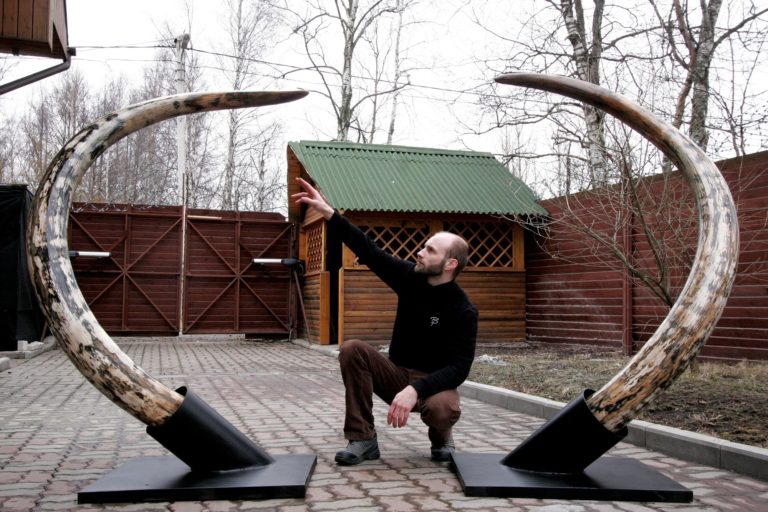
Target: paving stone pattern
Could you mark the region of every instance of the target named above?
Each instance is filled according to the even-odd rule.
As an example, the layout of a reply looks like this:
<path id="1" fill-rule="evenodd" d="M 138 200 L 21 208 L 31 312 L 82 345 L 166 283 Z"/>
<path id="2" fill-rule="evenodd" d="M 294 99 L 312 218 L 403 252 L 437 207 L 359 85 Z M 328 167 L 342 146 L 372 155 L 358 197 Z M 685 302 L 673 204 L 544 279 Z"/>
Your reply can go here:
<path id="1" fill-rule="evenodd" d="M 386 428 L 386 404 L 377 400 L 376 410 L 382 459 L 354 467 L 338 467 L 333 460 L 335 452 L 345 445 L 341 430 L 344 410 L 343 387 L 335 358 L 285 342 L 261 342 L 223 336 L 168 338 L 117 338 L 118 345 L 137 363 L 170 387 L 186 385 L 270 453 L 317 453 L 318 461 L 305 499 L 249 501 L 219 501 L 94 505 L 77 505 L 77 491 L 124 462 L 140 456 L 165 455 L 165 450 L 144 432 L 144 425 L 111 403 L 83 378 L 60 349 L 52 350 L 29 360 L 14 361 L 10 369 L 0 372 L 0 511 L 94 510 L 139 511 L 236 511 L 259 510 L 300 511 L 444 511 L 448 510 L 604 512 L 768 510 L 768 484 L 728 472 L 691 464 L 623 443 L 611 453 L 639 459 L 695 491 L 693 504 L 675 504 L 483 498 L 465 498 L 454 474 L 443 464 L 430 462 L 426 428 L 416 417 L 403 430 Z M 459 450 L 506 453 L 541 424 L 541 420 L 466 398 L 463 403 L 464 416 L 454 432 Z"/>

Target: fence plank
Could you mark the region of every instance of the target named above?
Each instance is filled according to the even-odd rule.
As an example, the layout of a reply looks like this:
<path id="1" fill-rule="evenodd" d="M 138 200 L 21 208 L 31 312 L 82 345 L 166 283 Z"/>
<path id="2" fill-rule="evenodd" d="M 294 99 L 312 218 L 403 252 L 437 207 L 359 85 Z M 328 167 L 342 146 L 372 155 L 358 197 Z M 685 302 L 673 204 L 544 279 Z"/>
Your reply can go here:
<path id="1" fill-rule="evenodd" d="M 568 261 L 556 260 L 540 247 L 532 237 L 526 244 L 526 267 L 528 272 L 526 285 L 527 337 L 532 340 L 557 343 L 605 344 L 621 348 L 622 336 L 622 313 L 621 273 L 606 251 L 596 254 L 586 250 L 575 232 L 560 232 L 564 227 L 554 222 L 553 235 Z M 708 342 L 698 357 L 734 359 L 768 359 L 768 271 L 768 211 L 765 206 L 768 201 L 768 151 L 717 163 L 730 186 L 739 211 L 740 233 L 740 262 L 730 300 Z M 641 347 L 665 317 L 668 309 L 649 289 L 633 281 L 630 310 L 634 351 Z M 647 241 L 634 229 L 632 237 L 637 264 L 651 269 L 652 258 Z M 598 218 L 592 208 L 597 208 L 597 199 L 581 195 L 578 202 L 571 199 L 571 203 L 581 205 L 580 215 L 587 225 Z M 671 267 L 672 277 L 678 288 L 687 276 L 687 269 L 676 262 Z M 561 211 L 561 197 L 541 202 L 557 221 Z M 696 246 L 697 226 L 690 225 L 686 234 L 690 250 L 694 251 Z M 660 181 L 651 179 L 642 187 L 649 193 L 659 193 Z"/>

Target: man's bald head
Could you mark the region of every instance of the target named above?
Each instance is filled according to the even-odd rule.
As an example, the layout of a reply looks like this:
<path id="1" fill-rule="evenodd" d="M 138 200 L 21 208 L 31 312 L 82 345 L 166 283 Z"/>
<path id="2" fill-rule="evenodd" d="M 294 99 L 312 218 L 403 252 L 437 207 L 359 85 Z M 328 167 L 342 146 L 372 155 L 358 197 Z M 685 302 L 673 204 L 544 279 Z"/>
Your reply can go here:
<path id="1" fill-rule="evenodd" d="M 467 242 L 461 237 L 453 233 L 443 231 L 437 233 L 430 238 L 443 249 L 446 259 L 455 259 L 457 264 L 453 272 L 454 280 L 467 265 L 469 251 Z"/>

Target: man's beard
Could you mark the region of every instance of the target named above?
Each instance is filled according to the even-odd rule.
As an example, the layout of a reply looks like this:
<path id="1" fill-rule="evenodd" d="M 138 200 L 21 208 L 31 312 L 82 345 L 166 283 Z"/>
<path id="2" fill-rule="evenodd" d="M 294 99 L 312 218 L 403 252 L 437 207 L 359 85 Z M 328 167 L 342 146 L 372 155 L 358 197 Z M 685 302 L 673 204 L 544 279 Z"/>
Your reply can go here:
<path id="1" fill-rule="evenodd" d="M 430 266 L 427 266 L 417 262 L 415 267 L 414 272 L 428 276 L 434 276 L 441 275 L 446 261 L 444 260 L 440 263 L 434 264 Z"/>

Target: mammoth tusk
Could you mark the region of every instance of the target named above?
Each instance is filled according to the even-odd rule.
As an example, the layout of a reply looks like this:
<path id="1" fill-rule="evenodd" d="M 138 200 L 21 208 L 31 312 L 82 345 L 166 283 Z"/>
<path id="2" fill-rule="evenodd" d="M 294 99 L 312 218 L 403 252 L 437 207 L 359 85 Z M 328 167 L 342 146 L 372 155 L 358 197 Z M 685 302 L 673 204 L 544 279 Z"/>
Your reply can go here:
<path id="1" fill-rule="evenodd" d="M 68 216 L 72 201 L 72 192 L 94 160 L 110 146 L 124 137 L 140 129 L 173 117 L 201 112 L 278 104 L 305 97 L 306 91 L 270 92 L 238 92 L 188 93 L 146 101 L 107 115 L 80 131 L 58 153 L 49 166 L 39 186 L 32 206 L 33 210 L 27 230 L 29 267 L 35 290 L 51 330 L 72 362 L 93 385 L 120 407 L 149 426 L 160 426 L 178 409 L 184 399 L 182 395 L 166 387 L 133 362 L 113 341 L 100 325 L 91 311 L 76 282 L 69 258 L 67 238 Z"/>
<path id="2" fill-rule="evenodd" d="M 694 194 L 699 217 L 699 231 L 697 252 L 687 281 L 667 316 L 643 347 L 615 377 L 587 399 L 587 407 L 608 431 L 618 432 L 683 372 L 702 347 L 715 326 L 726 303 L 735 275 L 739 238 L 736 208 L 727 184 L 715 165 L 697 145 L 674 127 L 657 119 L 649 112 L 623 97 L 593 84 L 569 78 L 529 73 L 512 73 L 496 77 L 497 82 L 549 91 L 579 100 L 609 113 L 638 132 L 659 148 L 680 169 Z"/>

